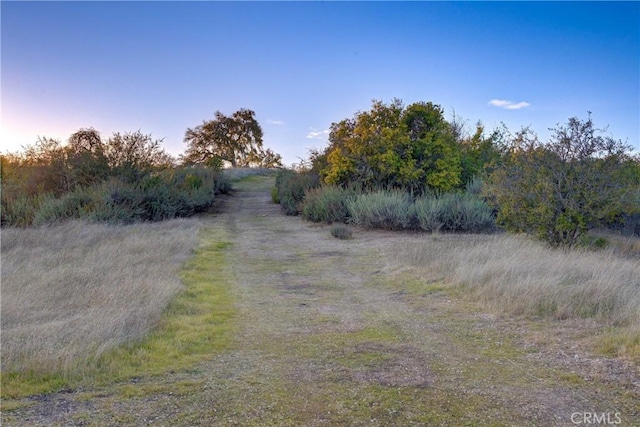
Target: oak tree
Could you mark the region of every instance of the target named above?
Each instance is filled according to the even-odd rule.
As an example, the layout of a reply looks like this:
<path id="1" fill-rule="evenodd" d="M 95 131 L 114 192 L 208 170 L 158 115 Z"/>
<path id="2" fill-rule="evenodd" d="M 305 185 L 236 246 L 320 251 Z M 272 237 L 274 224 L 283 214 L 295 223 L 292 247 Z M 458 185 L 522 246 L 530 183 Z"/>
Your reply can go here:
<path id="1" fill-rule="evenodd" d="M 247 109 L 240 109 L 228 117 L 217 110 L 214 120 L 205 121 L 200 125 L 194 128 L 188 128 L 185 134 L 184 140 L 188 145 L 183 159 L 186 164 L 207 164 L 216 158 L 226 161 L 233 167 L 243 167 L 261 164 L 266 157 L 268 163 L 281 163 L 280 159 L 271 150 L 267 153 L 263 151 L 263 131 L 255 117 L 254 111 Z"/>

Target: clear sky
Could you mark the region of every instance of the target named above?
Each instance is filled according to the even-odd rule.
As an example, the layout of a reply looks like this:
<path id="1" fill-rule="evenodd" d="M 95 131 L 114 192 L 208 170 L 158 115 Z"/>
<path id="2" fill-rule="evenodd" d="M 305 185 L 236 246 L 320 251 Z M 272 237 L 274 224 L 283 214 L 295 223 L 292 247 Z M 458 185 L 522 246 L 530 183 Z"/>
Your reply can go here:
<path id="1" fill-rule="evenodd" d="M 228 115 L 241 108 L 253 109 L 263 129 L 265 145 L 282 154 L 287 165 L 307 157 L 309 147 L 325 147 L 329 125 L 370 107 L 372 98 L 390 102 L 395 96 L 405 102 L 430 101 L 442 105 L 449 119 L 454 111 L 472 126 L 480 119 L 489 130 L 504 122 L 513 132 L 528 124 L 545 140 L 549 135 L 548 129 L 574 116 L 585 118 L 590 110 L 596 126 L 608 126 L 610 135 L 640 148 L 640 2 L 162 2 L 1 2 L 1 76 L 2 126 L 0 151 L 13 150 L 34 142 L 39 135 L 65 140 L 81 127 L 94 127 L 107 137 L 116 131 L 140 131 L 164 139 L 164 149 L 175 155 L 184 151 L 184 131 L 212 118 L 216 109 Z"/>

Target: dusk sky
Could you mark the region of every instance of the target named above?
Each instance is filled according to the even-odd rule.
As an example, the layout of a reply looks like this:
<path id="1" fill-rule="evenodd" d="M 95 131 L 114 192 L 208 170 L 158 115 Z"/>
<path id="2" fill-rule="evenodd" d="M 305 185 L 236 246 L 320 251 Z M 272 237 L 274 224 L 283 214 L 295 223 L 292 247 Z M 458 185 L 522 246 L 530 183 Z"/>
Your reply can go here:
<path id="1" fill-rule="evenodd" d="M 263 129 L 265 146 L 281 154 L 288 165 L 307 157 L 308 149 L 325 147 L 329 125 L 371 107 L 371 100 L 431 101 L 442 106 L 449 120 L 454 112 L 472 127 L 480 119 L 489 131 L 503 122 L 514 132 L 529 124 L 546 141 L 549 128 L 574 116 L 586 119 L 589 110 L 597 127 L 609 126 L 609 134 L 640 149 L 640 2 L 234 2 L 1 2 L 1 87 L 2 124 L 0 151 L 14 151 L 44 135 L 66 141 L 70 134 L 83 127 L 94 127 L 106 138 L 116 131 L 140 131 L 164 139 L 164 149 L 176 155 L 185 151 L 184 131 L 212 118 L 217 110 L 229 115 L 241 108 L 253 109 Z"/>

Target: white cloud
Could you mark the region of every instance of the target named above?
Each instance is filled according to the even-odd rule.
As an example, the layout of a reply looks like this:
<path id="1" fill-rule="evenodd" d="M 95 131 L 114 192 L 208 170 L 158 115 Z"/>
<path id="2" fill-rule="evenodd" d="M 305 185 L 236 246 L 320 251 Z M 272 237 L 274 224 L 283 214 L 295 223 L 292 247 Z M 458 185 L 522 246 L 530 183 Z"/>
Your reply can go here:
<path id="1" fill-rule="evenodd" d="M 307 134 L 306 138 L 309 139 L 326 139 L 330 131 L 328 129 L 320 131 L 314 128 L 310 128 L 310 132 Z"/>
<path id="2" fill-rule="evenodd" d="M 273 125 L 284 125 L 284 121 L 280 120 L 267 119 L 266 122 Z"/>
<path id="3" fill-rule="evenodd" d="M 516 110 L 528 107 L 530 105 L 528 102 L 522 101 L 517 103 L 513 103 L 512 101 L 497 99 L 492 99 L 489 103 L 489 105 L 510 110 Z"/>

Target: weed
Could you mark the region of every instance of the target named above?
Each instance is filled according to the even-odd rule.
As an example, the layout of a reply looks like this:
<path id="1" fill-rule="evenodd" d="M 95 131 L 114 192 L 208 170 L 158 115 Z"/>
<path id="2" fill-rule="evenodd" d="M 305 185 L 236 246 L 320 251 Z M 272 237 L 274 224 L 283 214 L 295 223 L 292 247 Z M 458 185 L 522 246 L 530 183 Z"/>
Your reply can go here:
<path id="1" fill-rule="evenodd" d="M 333 237 L 344 240 L 352 238 L 353 234 L 351 230 L 348 228 L 344 226 L 340 225 L 336 225 L 331 228 L 330 232 Z"/>

